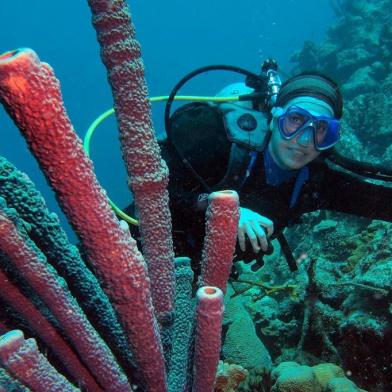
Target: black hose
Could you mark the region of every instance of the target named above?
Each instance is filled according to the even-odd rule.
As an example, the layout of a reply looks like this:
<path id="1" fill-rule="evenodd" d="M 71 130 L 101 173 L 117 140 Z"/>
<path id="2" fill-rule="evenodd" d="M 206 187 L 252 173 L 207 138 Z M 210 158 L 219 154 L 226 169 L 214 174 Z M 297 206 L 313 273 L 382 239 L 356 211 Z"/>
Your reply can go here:
<path id="1" fill-rule="evenodd" d="M 166 133 L 169 141 L 170 141 L 170 134 L 171 128 L 170 119 L 170 115 L 172 104 L 177 93 L 189 80 L 198 75 L 210 71 L 219 70 L 223 70 L 235 72 L 261 81 L 259 82 L 264 82 L 264 80 L 258 75 L 245 69 L 236 66 L 224 65 L 211 65 L 196 69 L 182 78 L 175 86 L 171 92 L 165 106 L 164 120 Z"/>
<path id="2" fill-rule="evenodd" d="M 356 161 L 357 160 L 350 159 L 338 153 L 336 149 L 334 149 L 327 155 L 327 159 L 340 166 L 348 170 L 365 177 L 384 181 L 388 182 L 392 182 L 392 170 L 380 165 L 376 165 L 372 163 Z"/>

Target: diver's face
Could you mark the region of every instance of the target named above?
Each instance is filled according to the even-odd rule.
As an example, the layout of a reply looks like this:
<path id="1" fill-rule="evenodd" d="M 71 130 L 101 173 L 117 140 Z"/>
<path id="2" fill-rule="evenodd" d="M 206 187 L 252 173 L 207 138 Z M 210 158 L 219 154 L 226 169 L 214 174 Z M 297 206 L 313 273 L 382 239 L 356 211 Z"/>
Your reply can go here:
<path id="1" fill-rule="evenodd" d="M 272 126 L 272 134 L 269 146 L 269 151 L 272 157 L 279 167 L 286 170 L 294 170 L 299 169 L 306 165 L 318 157 L 321 154 L 315 148 L 313 140 L 304 144 L 300 138 L 304 139 L 304 135 L 300 134 L 289 140 L 283 139 L 277 127 L 277 119 L 273 119 Z M 313 135 L 307 135 L 307 137 L 312 139 Z"/>
<path id="2" fill-rule="evenodd" d="M 286 170 L 295 170 L 303 167 L 315 159 L 320 155 L 320 152 L 316 150 L 313 138 L 313 133 L 308 129 L 289 140 L 283 138 L 278 128 L 278 119 L 274 117 L 271 123 L 272 134 L 268 148 L 272 157 L 279 167 Z M 329 110 L 325 103 L 318 104 L 318 99 L 303 97 L 299 97 L 289 102 L 285 107 L 285 109 L 293 104 L 306 110 L 314 115 L 320 115 L 331 116 L 332 109 Z"/>

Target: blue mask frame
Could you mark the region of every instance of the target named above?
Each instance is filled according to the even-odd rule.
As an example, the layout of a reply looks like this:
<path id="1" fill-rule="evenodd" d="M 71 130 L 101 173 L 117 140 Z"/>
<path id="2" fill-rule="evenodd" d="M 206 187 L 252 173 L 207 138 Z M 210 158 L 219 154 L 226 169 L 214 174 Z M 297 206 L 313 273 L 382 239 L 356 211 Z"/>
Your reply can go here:
<path id="1" fill-rule="evenodd" d="M 313 140 L 316 151 L 322 151 L 332 147 L 340 140 L 340 131 L 341 125 L 340 121 L 334 118 L 326 116 L 315 116 L 303 108 L 296 106 L 290 106 L 285 113 L 278 117 L 278 126 L 281 136 L 286 140 L 290 140 L 307 130 L 311 130 L 313 135 Z"/>

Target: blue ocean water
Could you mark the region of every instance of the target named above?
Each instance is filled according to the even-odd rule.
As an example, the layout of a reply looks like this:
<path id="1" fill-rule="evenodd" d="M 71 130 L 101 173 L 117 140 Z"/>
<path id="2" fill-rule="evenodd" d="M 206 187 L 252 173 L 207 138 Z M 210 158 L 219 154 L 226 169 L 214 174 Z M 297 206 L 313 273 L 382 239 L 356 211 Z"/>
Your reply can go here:
<path id="1" fill-rule="evenodd" d="M 228 64 L 240 66 L 257 72 L 262 61 L 269 56 L 275 57 L 283 70 L 289 72 L 291 67 L 290 58 L 295 51 L 301 49 L 305 40 L 321 41 L 327 29 L 334 21 L 334 13 L 328 0 L 313 1 L 309 0 L 244 0 L 240 2 L 232 0 L 199 1 L 190 3 L 178 0 L 163 2 L 155 0 L 139 1 L 129 3 L 138 38 L 141 44 L 146 70 L 146 78 L 151 96 L 167 94 L 180 78 L 197 67 L 212 64 Z M 105 71 L 99 56 L 99 49 L 91 22 L 91 16 L 87 2 L 66 2 L 13 0 L 2 2 L 0 10 L 0 53 L 20 47 L 29 47 L 36 51 L 40 58 L 51 65 L 60 81 L 65 105 L 76 130 L 81 139 L 90 124 L 99 114 L 112 106 L 112 98 Z M 92 157 L 99 180 L 111 197 L 121 206 L 125 206 L 129 199 L 125 171 L 120 156 L 115 124 L 112 118 L 99 128 L 92 142 Z M 1 132 L 0 153 L 13 163 L 20 170 L 27 173 L 44 195 L 50 209 L 59 214 L 69 234 L 73 237 L 55 201 L 52 193 L 19 132 L 0 106 L 0 124 Z M 242 79 L 235 75 L 212 73 L 195 80 L 184 93 L 205 95 L 213 94 L 228 82 Z M 162 104 L 157 104 L 154 108 L 154 125 L 158 133 L 163 131 Z"/>

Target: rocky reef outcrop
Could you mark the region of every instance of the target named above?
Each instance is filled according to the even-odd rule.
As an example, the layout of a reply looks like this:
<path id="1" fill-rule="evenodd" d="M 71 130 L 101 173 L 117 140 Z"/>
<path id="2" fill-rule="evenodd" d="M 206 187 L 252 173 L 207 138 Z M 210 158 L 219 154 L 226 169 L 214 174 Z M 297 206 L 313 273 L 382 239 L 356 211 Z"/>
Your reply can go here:
<path id="1" fill-rule="evenodd" d="M 241 311 L 252 317 L 255 334 L 271 356 L 272 364 L 271 371 L 257 374 L 250 372 L 245 390 L 281 391 L 286 390 L 354 391 L 360 388 L 376 392 L 389 390 L 392 383 L 392 294 L 390 286 L 392 279 L 392 224 L 326 211 L 321 211 L 304 216 L 300 225 L 287 229 L 286 233 L 299 265 L 299 273 L 290 273 L 280 250 L 276 249 L 273 255 L 265 258 L 265 265 L 256 273 L 245 263 L 238 264 L 239 278 L 231 283 L 234 291 L 231 301 L 241 302 Z M 330 2 L 336 13 L 336 22 L 329 29 L 323 43 L 305 42 L 303 48 L 293 55 L 294 73 L 309 70 L 317 70 L 331 76 L 340 83 L 344 98 L 343 134 L 337 150 L 345 156 L 363 162 L 382 165 L 390 170 L 392 166 L 392 48 L 392 3 L 387 0 L 344 0 Z M 340 367 L 340 375 L 321 387 L 317 383 L 312 368 L 330 362 Z M 285 389 L 295 377 L 304 381 L 308 388 L 295 386 Z M 289 367 L 290 361 L 295 361 L 295 365 Z"/>

